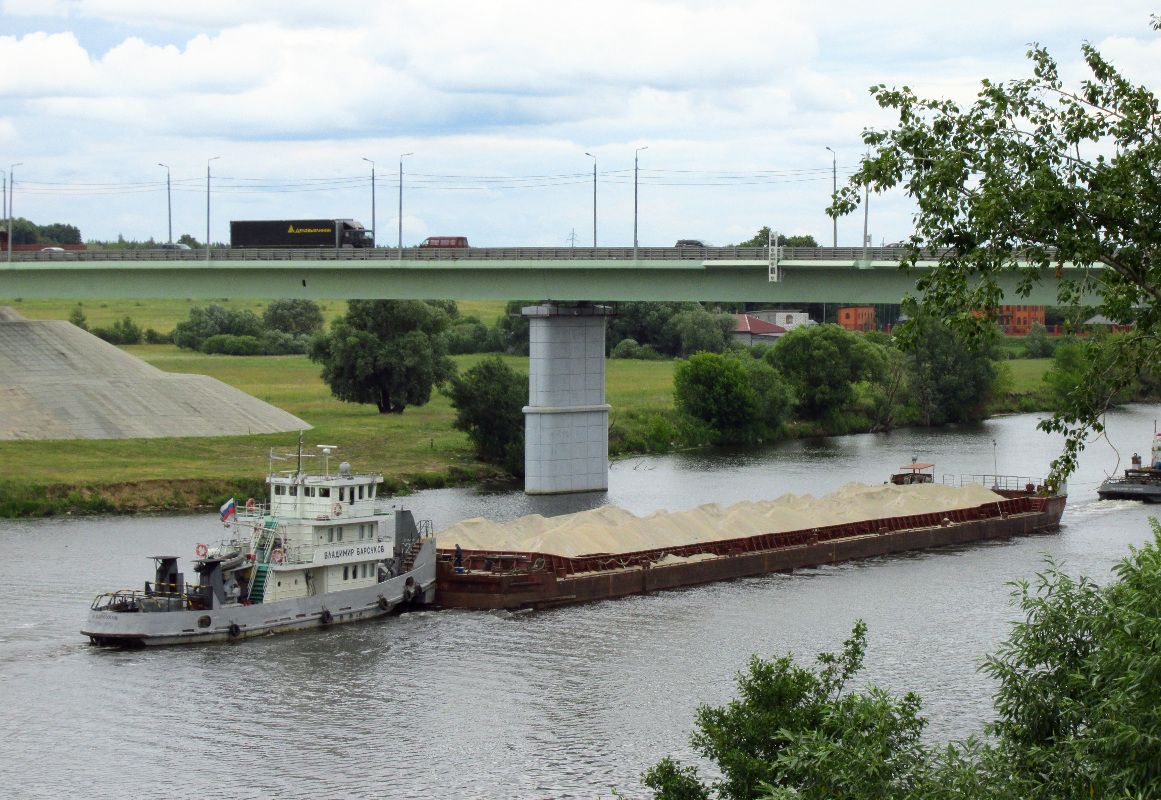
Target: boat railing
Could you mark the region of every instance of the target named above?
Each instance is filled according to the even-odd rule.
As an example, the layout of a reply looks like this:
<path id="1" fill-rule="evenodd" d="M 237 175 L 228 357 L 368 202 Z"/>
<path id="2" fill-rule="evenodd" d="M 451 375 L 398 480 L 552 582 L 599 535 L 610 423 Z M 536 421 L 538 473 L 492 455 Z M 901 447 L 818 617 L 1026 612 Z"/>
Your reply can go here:
<path id="1" fill-rule="evenodd" d="M 1045 485 L 1043 479 L 1014 475 L 979 474 L 959 475 L 944 474 L 942 482 L 946 485 L 961 487 L 970 484 L 977 484 L 993 490 L 997 489 L 1009 491 L 1027 491 L 1031 485 L 1033 491 L 1036 487 Z"/>
<path id="2" fill-rule="evenodd" d="M 91 604 L 92 611 L 139 611 L 150 602 L 176 602 L 184 606 L 191 601 L 199 604 L 204 596 L 205 588 L 192 584 L 185 584 L 181 591 L 168 591 L 128 589 L 98 594 Z"/>

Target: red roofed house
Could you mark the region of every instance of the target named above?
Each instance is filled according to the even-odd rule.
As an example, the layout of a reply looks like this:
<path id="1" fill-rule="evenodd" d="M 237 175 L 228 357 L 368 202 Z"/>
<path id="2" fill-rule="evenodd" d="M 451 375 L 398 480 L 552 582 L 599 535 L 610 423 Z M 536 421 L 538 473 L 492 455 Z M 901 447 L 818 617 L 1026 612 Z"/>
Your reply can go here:
<path id="1" fill-rule="evenodd" d="M 733 337 L 735 341 L 749 347 L 761 342 L 771 343 L 787 332 L 787 329 L 775 324 L 767 322 L 745 314 L 733 314 L 736 321 Z"/>

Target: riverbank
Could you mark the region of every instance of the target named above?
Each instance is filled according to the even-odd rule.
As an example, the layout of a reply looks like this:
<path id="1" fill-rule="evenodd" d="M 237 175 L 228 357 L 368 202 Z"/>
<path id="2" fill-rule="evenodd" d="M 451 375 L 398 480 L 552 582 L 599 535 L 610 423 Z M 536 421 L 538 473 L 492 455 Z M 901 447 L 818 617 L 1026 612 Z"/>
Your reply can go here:
<path id="1" fill-rule="evenodd" d="M 270 455 L 284 456 L 296 447 L 293 433 L 250 436 L 114 440 L 38 440 L 0 442 L 0 459 L 9 466 L 10 477 L 0 483 L 0 518 L 101 513 L 186 512 L 216 508 L 229 497 L 243 498 L 265 494 L 263 477 L 282 463 L 270 461 Z M 338 445 L 341 456 L 359 469 L 383 473 L 387 491 L 401 495 L 414 490 L 488 482 L 512 482 L 500 468 L 477 461 L 466 435 L 451 428 L 455 413 L 447 398 L 436 393 L 426 406 L 409 408 L 402 414 L 381 415 L 372 407 L 339 402 L 319 378 L 319 367 L 304 356 L 219 356 L 181 350 L 171 345 L 142 345 L 123 348 L 165 372 L 207 374 L 304 419 L 316 427 L 305 435 L 308 452 L 321 443 Z M 673 371 L 677 361 L 608 360 L 605 396 L 614 409 L 610 419 L 610 454 L 614 457 L 673 451 L 682 422 L 673 405 Z M 1049 360 L 1013 362 L 1012 403 L 995 407 L 994 412 L 1043 410 L 1029 407 Z M 865 432 L 871 428 L 856 415 L 843 418 L 841 429 L 814 422 L 794 422 L 785 429 L 789 439 Z M 476 364 L 483 356 L 454 356 L 461 373 Z M 527 358 L 505 356 L 515 370 L 527 373 Z"/>

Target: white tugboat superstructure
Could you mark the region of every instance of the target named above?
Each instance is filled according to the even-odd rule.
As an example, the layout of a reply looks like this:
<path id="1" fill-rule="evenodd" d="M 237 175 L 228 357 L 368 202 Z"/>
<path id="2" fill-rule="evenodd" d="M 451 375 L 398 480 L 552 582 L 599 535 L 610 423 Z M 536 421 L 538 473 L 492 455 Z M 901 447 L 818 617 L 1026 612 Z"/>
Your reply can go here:
<path id="1" fill-rule="evenodd" d="M 429 520 L 417 524 L 410 512 L 376 496 L 383 477 L 376 474 L 353 474 L 345 461 L 333 475 L 329 468 L 330 446 L 323 446 L 328 468 L 321 475 L 303 472 L 300 441 L 297 470 L 268 475 L 270 494 L 267 504 L 250 500 L 235 512 L 228 504 L 222 515 L 231 535 L 215 546 L 199 544 L 193 566 L 198 582 L 186 584 L 176 556 L 155 556 L 155 577 L 142 588 L 101 594 L 93 602 L 83 633 L 98 645 L 161 645 L 230 640 L 371 618 L 387 614 L 401 604 L 431 602 L 435 597 L 436 553 Z"/>

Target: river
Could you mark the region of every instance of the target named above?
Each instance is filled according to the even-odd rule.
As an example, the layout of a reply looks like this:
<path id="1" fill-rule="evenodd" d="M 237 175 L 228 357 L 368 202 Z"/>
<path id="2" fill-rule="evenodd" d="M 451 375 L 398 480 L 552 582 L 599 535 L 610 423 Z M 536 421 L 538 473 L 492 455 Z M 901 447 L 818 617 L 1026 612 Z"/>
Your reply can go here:
<path id="1" fill-rule="evenodd" d="M 836 650 L 860 617 L 869 625 L 865 681 L 922 695 L 932 744 L 978 732 L 991 713 L 992 683 L 975 668 L 1006 634 L 1017 612 L 1010 604 L 1011 581 L 1034 576 L 1048 553 L 1071 571 L 1108 581 L 1111 566 L 1149 538 L 1149 507 L 1129 502 L 1097 502 L 1095 488 L 1117 465 L 1117 455 L 1105 440 L 1090 445 L 1069 485 L 1069 502 L 1059 532 L 857 562 L 534 613 L 418 612 L 383 621 L 215 646 L 123 651 L 90 647 L 78 632 L 95 593 L 142 584 L 151 569 L 150 554 L 175 553 L 192 558 L 195 543 L 218 538 L 215 515 L 0 521 L 0 667 L 6 699 L 0 706 L 0 786 L 14 798 L 139 796 L 505 798 L 646 796 L 638 774 L 667 755 L 693 759 L 688 741 L 697 705 L 727 703 L 748 657 Z M 619 461 L 611 467 L 609 493 L 544 498 L 475 489 L 428 490 L 409 497 L 406 505 L 438 528 L 472 515 L 507 520 L 529 513 L 559 514 L 609 503 L 637 512 L 777 497 L 785 492 L 823 494 L 853 480 L 876 484 L 913 457 L 937 463 L 936 473 L 1044 475 L 1061 442 L 1036 430 L 1036 415 L 1018 415 L 969 426 L 797 441 L 727 453 L 693 453 Z M 1161 406 L 1135 406 L 1109 415 L 1110 440 L 1118 446 L 1123 469 L 1134 449 L 1145 456 Z"/>

